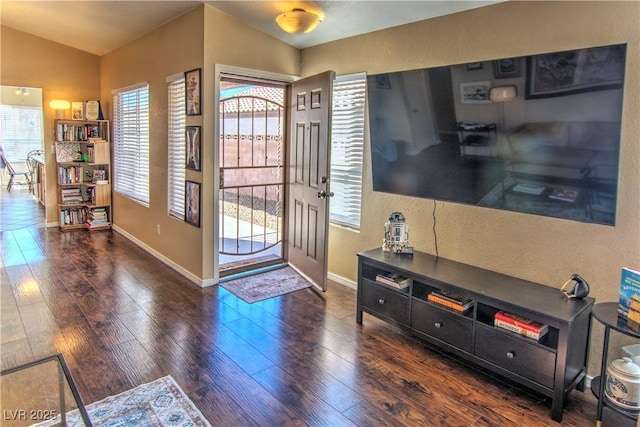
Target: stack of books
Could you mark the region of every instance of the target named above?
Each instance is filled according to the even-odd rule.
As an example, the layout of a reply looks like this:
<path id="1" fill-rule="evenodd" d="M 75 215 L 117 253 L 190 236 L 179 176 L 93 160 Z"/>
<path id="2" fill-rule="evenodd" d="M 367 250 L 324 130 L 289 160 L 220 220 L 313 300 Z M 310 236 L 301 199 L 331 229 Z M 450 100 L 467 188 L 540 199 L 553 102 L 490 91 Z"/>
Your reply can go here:
<path id="1" fill-rule="evenodd" d="M 92 181 L 97 185 L 108 184 L 108 180 L 106 178 L 106 171 L 101 169 L 95 169 L 93 170 L 93 174 Z"/>
<path id="2" fill-rule="evenodd" d="M 83 198 L 81 194 L 81 190 L 78 186 L 73 188 L 65 188 L 61 190 L 61 204 L 77 204 L 83 202 Z"/>
<path id="3" fill-rule="evenodd" d="M 88 215 L 85 224 L 90 228 L 100 227 L 109 225 L 109 222 L 106 208 L 93 208 L 89 210 Z"/>
<path id="4" fill-rule="evenodd" d="M 399 289 L 405 289 L 411 285 L 412 281 L 411 279 L 400 275 L 396 273 L 380 272 L 376 277 L 376 281 L 393 287 Z"/>
<path id="5" fill-rule="evenodd" d="M 495 315 L 494 320 L 494 326 L 511 331 L 532 339 L 539 340 L 548 332 L 548 325 L 543 324 L 521 316 L 499 310 Z"/>
<path id="6" fill-rule="evenodd" d="M 438 291 L 433 291 L 427 296 L 427 300 L 431 302 L 454 310 L 460 312 L 464 312 L 472 307 L 473 303 L 472 299 L 465 297 L 449 292 L 442 290 L 436 290 Z"/>
<path id="7" fill-rule="evenodd" d="M 636 332 L 640 332 L 640 272 L 626 267 L 621 270 L 620 289 L 618 311 L 618 316 L 627 321 L 627 326 Z"/>

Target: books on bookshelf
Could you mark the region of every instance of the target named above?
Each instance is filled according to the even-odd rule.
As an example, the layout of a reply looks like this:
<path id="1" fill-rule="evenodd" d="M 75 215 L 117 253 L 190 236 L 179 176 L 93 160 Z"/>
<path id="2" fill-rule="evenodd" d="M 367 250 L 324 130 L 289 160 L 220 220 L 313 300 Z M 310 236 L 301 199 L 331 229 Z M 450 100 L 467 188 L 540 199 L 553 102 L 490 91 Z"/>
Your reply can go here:
<path id="1" fill-rule="evenodd" d="M 551 199 L 568 202 L 575 202 L 578 196 L 579 192 L 576 190 L 564 188 L 554 188 L 549 195 L 550 200 Z"/>
<path id="2" fill-rule="evenodd" d="M 61 122 L 57 124 L 56 131 L 56 141 L 88 141 L 89 138 L 100 138 L 100 127 L 98 123 L 89 123 L 77 124 Z"/>
<path id="3" fill-rule="evenodd" d="M 59 166 L 58 169 L 59 184 L 78 184 L 83 182 L 83 168 L 79 166 Z"/>
<path id="4" fill-rule="evenodd" d="M 393 287 L 399 289 L 404 289 L 410 286 L 412 282 L 411 279 L 400 275 L 396 273 L 381 272 L 376 275 L 376 281 Z"/>
<path id="5" fill-rule="evenodd" d="M 73 120 L 57 119 L 54 130 L 55 138 L 55 151 L 57 167 L 57 205 L 59 220 L 59 227 L 62 231 L 83 228 L 96 230 L 111 228 L 111 179 L 111 151 L 109 133 L 109 122 L 98 115 L 98 120 Z"/>
<path id="6" fill-rule="evenodd" d="M 427 300 L 431 302 L 460 312 L 464 312 L 470 308 L 471 308 L 473 304 L 473 300 L 453 293 L 448 292 L 444 290 L 436 290 L 438 291 L 433 291 L 428 294 Z"/>
<path id="7" fill-rule="evenodd" d="M 618 314 L 622 319 L 626 320 L 629 327 L 637 331 L 640 330 L 640 272 L 626 267 L 621 270 L 620 288 L 618 308 Z"/>
<path id="8" fill-rule="evenodd" d="M 60 224 L 65 226 L 74 225 L 79 225 L 83 224 L 86 220 L 87 216 L 87 209 L 83 207 L 77 207 L 75 208 L 70 208 L 64 209 L 60 211 Z"/>
<path id="9" fill-rule="evenodd" d="M 525 317 L 503 311 L 497 311 L 494 317 L 494 326 L 511 331 L 532 339 L 538 340 L 544 336 L 548 331 L 548 325 L 529 319 Z"/>

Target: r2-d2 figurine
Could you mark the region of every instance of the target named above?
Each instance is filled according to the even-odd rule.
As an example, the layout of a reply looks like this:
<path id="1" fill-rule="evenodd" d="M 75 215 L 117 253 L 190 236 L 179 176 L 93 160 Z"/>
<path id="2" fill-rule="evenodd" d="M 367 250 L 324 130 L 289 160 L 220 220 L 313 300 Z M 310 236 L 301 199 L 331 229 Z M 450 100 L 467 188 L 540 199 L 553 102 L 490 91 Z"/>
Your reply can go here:
<path id="1" fill-rule="evenodd" d="M 413 254 L 413 248 L 409 244 L 409 239 L 408 234 L 410 225 L 406 224 L 404 215 L 400 212 L 394 212 L 390 214 L 388 221 L 384 224 L 384 239 L 382 249 L 385 252 L 393 252 L 399 254 Z"/>

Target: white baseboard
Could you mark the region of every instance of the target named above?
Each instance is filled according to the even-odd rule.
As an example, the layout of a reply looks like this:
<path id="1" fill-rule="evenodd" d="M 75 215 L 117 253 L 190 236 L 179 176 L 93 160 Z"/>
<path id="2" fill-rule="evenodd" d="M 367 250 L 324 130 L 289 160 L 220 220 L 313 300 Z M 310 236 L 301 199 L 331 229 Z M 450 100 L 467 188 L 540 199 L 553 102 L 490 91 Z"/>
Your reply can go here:
<path id="1" fill-rule="evenodd" d="M 195 284 L 201 287 L 207 287 L 218 284 L 212 279 L 202 280 L 158 252 L 119 227 L 114 225 L 113 229 L 144 250 Z"/>
<path id="2" fill-rule="evenodd" d="M 138 246 L 189 280 L 201 287 L 207 287 L 219 284 L 212 279 L 202 280 L 169 259 L 119 227 L 113 224 L 113 229 Z M 357 283 L 338 275 L 332 273 L 328 273 L 328 279 L 353 289 L 357 289 Z"/>
<path id="3" fill-rule="evenodd" d="M 329 272 L 328 275 L 328 279 L 336 282 L 340 284 L 348 287 L 353 289 L 357 289 L 357 283 L 350 280 L 341 276 Z"/>

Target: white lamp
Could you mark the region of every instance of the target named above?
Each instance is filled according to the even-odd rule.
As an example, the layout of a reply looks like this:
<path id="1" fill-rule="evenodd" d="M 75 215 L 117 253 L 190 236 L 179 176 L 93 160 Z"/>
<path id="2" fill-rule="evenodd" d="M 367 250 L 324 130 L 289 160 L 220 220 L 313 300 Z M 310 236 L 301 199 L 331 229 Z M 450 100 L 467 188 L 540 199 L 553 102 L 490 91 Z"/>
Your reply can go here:
<path id="1" fill-rule="evenodd" d="M 507 85 L 505 86 L 492 87 L 489 92 L 489 99 L 493 102 L 501 102 L 513 100 L 517 97 L 517 85 Z"/>
<path id="2" fill-rule="evenodd" d="M 49 105 L 52 109 L 56 110 L 56 119 L 64 119 L 65 117 L 65 110 L 71 109 L 71 105 L 69 101 L 57 99 L 55 99 L 50 101 Z"/>
<path id="3" fill-rule="evenodd" d="M 503 133 L 507 130 L 505 128 L 504 107 L 504 102 L 514 100 L 517 96 L 517 85 L 506 85 L 504 86 L 492 87 L 489 91 L 489 98 L 491 102 L 499 102 L 500 112 L 500 129 Z"/>
<path id="4" fill-rule="evenodd" d="M 320 17 L 313 13 L 300 9 L 293 9 L 293 11 L 284 13 L 276 17 L 276 21 L 282 30 L 289 33 L 296 34 L 309 33 L 317 26 L 320 21 Z"/>

